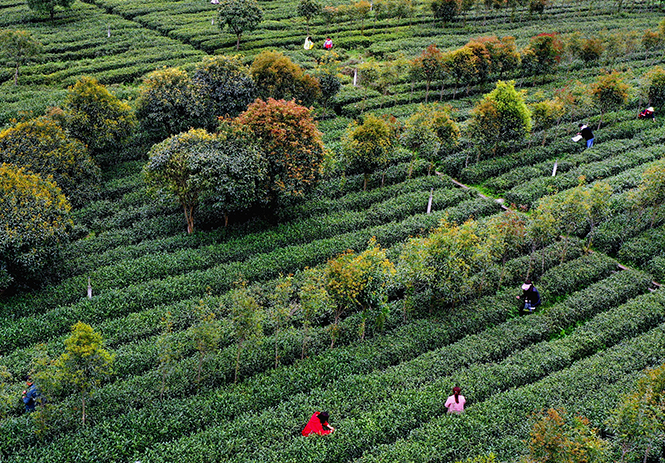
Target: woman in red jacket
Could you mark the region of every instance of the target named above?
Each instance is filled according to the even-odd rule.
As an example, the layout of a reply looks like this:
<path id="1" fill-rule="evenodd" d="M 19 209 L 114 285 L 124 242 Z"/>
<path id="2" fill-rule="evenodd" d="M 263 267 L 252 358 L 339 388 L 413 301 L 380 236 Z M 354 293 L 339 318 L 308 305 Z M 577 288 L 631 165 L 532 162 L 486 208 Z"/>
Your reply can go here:
<path id="1" fill-rule="evenodd" d="M 307 436 L 313 433 L 316 434 L 324 435 L 332 433 L 335 429 L 327 423 L 329 416 L 328 412 L 323 412 L 315 412 L 311 417 L 309 421 L 303 430 L 302 433 L 303 436 Z"/>

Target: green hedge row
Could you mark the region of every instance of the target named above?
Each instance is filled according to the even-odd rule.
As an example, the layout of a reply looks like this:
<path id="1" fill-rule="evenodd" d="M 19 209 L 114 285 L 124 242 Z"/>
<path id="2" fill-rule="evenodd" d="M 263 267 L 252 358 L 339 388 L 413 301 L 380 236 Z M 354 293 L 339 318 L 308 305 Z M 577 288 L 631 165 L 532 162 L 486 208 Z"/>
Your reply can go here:
<path id="1" fill-rule="evenodd" d="M 262 253 L 271 252 L 281 247 L 298 245 L 376 226 L 405 219 L 426 209 L 428 192 L 421 191 L 403 194 L 383 202 L 374 204 L 364 211 L 330 214 L 300 221 L 261 233 L 217 244 L 170 252 L 160 252 L 147 255 L 137 259 L 125 259 L 115 264 L 93 270 L 85 274 L 65 280 L 47 293 L 49 297 L 33 298 L 31 307 L 32 313 L 41 312 L 57 305 L 70 304 L 82 298 L 89 277 L 97 295 L 114 288 L 120 288 L 154 279 L 167 277 L 202 270 L 235 261 L 242 261 Z M 470 198 L 473 194 L 459 189 L 436 190 L 433 195 L 433 210 L 441 211 Z"/>
<path id="2" fill-rule="evenodd" d="M 438 415 L 405 438 L 391 444 L 379 446 L 363 455 L 361 462 L 398 461 L 424 462 L 431 461 L 455 461 L 484 452 L 496 452 L 501 460 L 513 458 L 525 452 L 524 442 L 528 437 L 532 423 L 524 419 L 535 411 L 552 407 L 565 407 L 568 412 L 587 416 L 595 426 L 600 426 L 618 402 L 620 396 L 629 390 L 639 372 L 645 368 L 652 367 L 665 356 L 665 329 L 662 325 L 646 333 L 575 363 L 570 367 L 547 376 L 542 380 L 492 396 L 489 400 L 470 406 L 463 416 Z M 465 384 L 468 393 L 473 394 L 491 386 L 494 376 L 490 376 L 476 384 Z M 522 373 L 527 374 L 541 366 L 536 363 Z M 313 444 L 326 445 L 325 440 Z M 439 404 L 443 401 L 438 396 Z"/>
<path id="3" fill-rule="evenodd" d="M 214 406 L 236 404 L 229 410 L 220 407 L 216 413 L 235 413 L 239 408 L 238 400 L 245 406 L 252 407 L 253 398 L 262 395 L 269 392 L 270 400 L 279 400 L 279 398 L 294 392 L 293 389 L 308 385 L 313 388 L 315 384 L 325 384 L 331 371 L 321 377 L 321 372 L 329 370 L 321 365 L 328 365 L 331 359 L 340 359 L 339 355 L 349 359 L 359 359 L 348 365 L 344 362 L 346 368 L 370 368 L 366 356 L 373 356 L 372 369 L 393 363 L 395 358 L 405 359 L 405 355 L 412 356 L 411 352 L 407 355 L 402 349 L 407 347 L 391 333 L 386 338 L 379 336 L 359 346 L 348 348 L 354 350 L 360 349 L 364 354 L 360 358 L 357 354 L 344 353 L 345 348 L 328 351 L 326 347 L 329 341 L 326 329 L 319 332 L 323 338 L 312 343 L 319 350 L 325 352 L 323 359 L 317 360 L 313 359 L 304 364 L 298 364 L 286 371 L 278 370 L 268 375 L 273 378 L 254 378 L 248 384 L 253 392 L 239 391 L 231 394 L 237 398 Z M 497 320 L 506 319 L 507 307 L 514 304 L 512 292 L 498 298 L 487 298 L 480 302 L 489 309 L 478 312 L 476 305 L 467 309 L 471 320 L 453 315 L 450 320 L 436 322 L 436 326 L 429 326 L 431 321 L 425 323 L 415 322 L 416 326 L 428 326 L 421 334 L 410 327 L 398 328 L 396 337 L 410 340 L 408 345 L 420 352 L 425 352 L 449 340 L 459 338 L 472 331 L 480 330 Z M 146 398 L 156 395 L 155 384 L 158 380 L 158 373 L 153 371 L 143 378 L 135 378 L 121 383 L 105 387 L 98 395 L 97 400 L 102 403 L 95 408 L 95 413 L 110 417 L 122 411 L 123 407 L 142 407 Z M 207 377 L 206 384 L 217 383 L 228 379 L 233 367 L 233 348 L 229 352 L 219 354 L 214 362 L 217 367 L 213 377 Z M 178 396 L 188 392 L 186 385 L 191 385 L 195 361 L 190 358 L 178 371 L 185 376 L 174 382 L 182 389 L 185 384 L 185 391 L 169 391 L 168 397 Z M 258 349 L 259 353 L 264 359 L 249 361 L 254 369 L 260 364 L 268 368 L 273 359 L 274 351 L 270 341 Z M 172 420 L 163 415 L 154 419 L 170 429 L 168 434 L 172 436 L 175 431 L 172 427 L 188 426 L 189 420 Z M 605 265 L 597 265 L 597 274 L 593 277 L 577 275 L 569 279 L 572 288 L 586 281 L 601 278 L 605 271 Z M 296 334 L 289 340 L 291 355 L 298 357 L 301 336 Z M 358 322 L 357 318 L 345 327 L 351 340 L 357 336 L 355 328 Z M 137 420 L 132 411 L 128 418 L 120 419 L 121 429 L 135 429 L 127 424 L 127 419 Z M 634 277 L 631 281 L 630 292 L 640 292 L 641 284 L 635 284 L 640 280 Z M 578 267 L 585 266 L 593 267 L 594 263 L 584 256 L 578 263 Z M 148 408 L 157 408 L 135 413 L 164 413 L 162 405 Z M 400 316 L 399 312 L 401 304 L 397 304 L 393 320 L 399 325 Z M 197 396 L 184 400 L 188 403 L 200 403 L 203 398 Z M 508 277 L 509 282 L 518 283 L 521 277 L 521 273 Z M 196 411 L 201 406 L 186 406 L 182 403 L 180 409 Z M 311 382 L 303 381 L 303 369 L 310 372 Z M 139 397 L 132 397 L 132 391 L 144 391 Z M 555 265 L 557 261 L 548 259 L 547 265 Z M 289 371 L 297 374 L 300 379 L 296 381 Z M 263 390 L 261 395 L 256 389 L 258 383 Z M 176 405 L 172 403 L 166 409 L 170 411 Z M 109 432 L 103 426 L 101 432 Z M 623 291 L 612 292 L 613 296 Z M 159 353 L 155 352 L 154 363 Z M 376 343 L 384 347 L 377 349 Z M 337 354 L 341 349 L 343 354 Z M 609 300 L 605 300 L 606 307 Z M 412 333 L 408 337 L 405 333 Z M 377 356 L 376 352 L 383 352 Z M 171 423 L 167 425 L 165 419 Z M 284 374 L 288 375 L 280 379 Z M 243 398 L 239 399 L 238 394 Z"/>
<path id="4" fill-rule="evenodd" d="M 578 186 L 580 177 L 584 176 L 587 182 L 605 179 L 619 174 L 624 171 L 640 166 L 646 163 L 660 159 L 665 152 L 665 145 L 657 145 L 652 147 L 638 149 L 611 157 L 605 160 L 582 165 L 561 175 L 536 178 L 515 187 L 505 193 L 504 198 L 508 203 L 533 207 L 538 199 L 553 192 Z"/>
<path id="5" fill-rule="evenodd" d="M 450 390 L 453 385 L 463 384 L 466 397 L 482 406 L 493 401 L 495 395 L 526 386 L 570 367 L 580 360 L 636 336 L 665 321 L 665 298 L 660 294 L 639 298 L 595 318 L 565 339 L 531 345 L 534 328 L 525 322 L 513 332 L 507 332 L 500 342 L 513 340 L 512 355 L 497 363 L 477 363 L 469 360 L 449 370 L 448 376 L 433 373 L 427 368 L 397 368 L 393 375 L 378 374 L 353 379 L 347 388 L 337 388 L 329 393 L 314 391 L 312 397 L 296 398 L 295 403 L 281 404 L 276 410 L 264 412 L 258 419 L 264 426 L 252 426 L 256 417 L 244 415 L 243 421 L 226 432 L 217 434 L 222 443 L 240 435 L 259 443 L 247 454 L 238 455 L 235 450 L 222 446 L 217 448 L 216 458 L 231 461 L 247 461 L 248 457 L 264 461 L 307 461 L 316 454 L 324 455 L 332 461 L 347 461 L 361 457 L 364 449 L 406 438 L 414 429 L 428 427 L 428 422 L 446 414 L 442 392 Z M 281 413 L 287 413 L 286 419 L 291 418 L 291 410 L 295 408 L 302 413 L 309 407 L 317 405 L 317 401 L 341 418 L 335 423 L 339 433 L 331 439 L 320 439 L 311 447 L 303 445 L 303 437 L 290 438 L 291 425 L 298 425 L 285 420 Z M 161 455 L 156 451 L 147 455 L 151 461 L 204 461 L 210 455 L 196 456 L 191 446 L 182 453 L 170 446 Z M 471 359 L 478 348 L 493 348 L 490 338 L 489 342 L 453 353 L 443 352 L 432 364 L 433 369 L 453 356 L 471 352 Z M 476 439 L 477 435 L 457 435 L 457 446 Z M 467 456 L 447 454 L 450 462 Z M 466 414 L 475 414 L 476 407 L 468 406 Z M 635 315 L 636 307 L 649 307 Z M 526 345 L 520 345 L 519 339 L 530 340 Z M 340 397 L 339 390 L 347 391 L 348 395 Z M 278 421 L 282 421 L 282 428 L 274 429 Z M 447 439 L 443 439 L 439 447 L 446 447 Z M 389 457 L 388 461 L 406 461 Z M 662 325 L 656 332 L 663 333 Z"/>

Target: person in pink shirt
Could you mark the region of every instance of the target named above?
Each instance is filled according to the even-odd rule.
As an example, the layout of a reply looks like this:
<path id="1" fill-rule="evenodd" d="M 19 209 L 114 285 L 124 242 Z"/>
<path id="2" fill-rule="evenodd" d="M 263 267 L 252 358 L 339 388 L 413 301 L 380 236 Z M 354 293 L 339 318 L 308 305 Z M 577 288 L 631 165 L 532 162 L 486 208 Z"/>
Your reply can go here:
<path id="1" fill-rule="evenodd" d="M 466 400 L 464 396 L 460 394 L 461 388 L 457 386 L 453 388 L 453 395 L 448 397 L 445 403 L 448 413 L 454 413 L 459 414 L 464 411 L 464 407 Z"/>

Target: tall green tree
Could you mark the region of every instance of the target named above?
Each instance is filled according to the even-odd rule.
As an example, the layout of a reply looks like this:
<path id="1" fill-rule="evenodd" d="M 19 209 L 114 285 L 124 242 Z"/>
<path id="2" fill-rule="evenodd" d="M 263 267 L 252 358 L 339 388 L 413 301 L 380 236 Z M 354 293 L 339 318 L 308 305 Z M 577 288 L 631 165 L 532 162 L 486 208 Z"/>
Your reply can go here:
<path id="1" fill-rule="evenodd" d="M 641 181 L 637 188 L 630 193 L 630 197 L 633 207 L 641 211 L 647 208 L 651 208 L 651 228 L 653 226 L 661 206 L 665 201 L 665 160 L 661 159 L 646 169 L 642 174 Z"/>
<path id="2" fill-rule="evenodd" d="M 205 118 L 201 117 L 202 107 L 196 93 L 192 80 L 186 71 L 175 68 L 163 68 L 150 73 L 144 78 L 139 90 L 139 95 L 136 102 L 136 114 L 143 132 L 145 132 L 150 142 L 155 143 L 192 128 L 198 128 L 205 124 Z"/>
<path id="3" fill-rule="evenodd" d="M 218 7 L 220 22 L 219 24 L 221 29 L 227 28 L 237 37 L 236 50 L 239 50 L 241 37 L 243 33 L 252 31 L 256 28 L 263 18 L 263 11 L 256 0 L 221 0 Z"/>
<path id="4" fill-rule="evenodd" d="M 601 113 L 601 117 L 597 128 L 600 129 L 604 116 L 606 112 L 618 110 L 627 102 L 630 86 L 625 82 L 622 74 L 616 71 L 610 73 L 598 76 L 596 80 L 591 86 L 591 91 L 594 103 Z"/>
<path id="5" fill-rule="evenodd" d="M 320 88 L 317 79 L 307 73 L 298 65 L 292 62 L 289 57 L 280 52 L 265 50 L 256 56 L 250 67 L 250 73 L 256 85 L 258 96 L 264 100 L 271 98 L 278 100 L 289 100 L 294 99 L 298 103 L 306 106 L 314 103 L 320 97 Z"/>
<path id="6" fill-rule="evenodd" d="M 478 144 L 480 154 L 482 147 L 490 148 L 494 155 L 500 145 L 509 146 L 516 143 L 525 138 L 527 134 L 531 132 L 532 124 L 531 113 L 525 102 L 525 92 L 520 92 L 515 89 L 514 81 L 506 82 L 498 81 L 494 90 L 484 96 L 482 100 L 474 107 L 469 125 L 470 134 Z"/>
<path id="7" fill-rule="evenodd" d="M 53 180 L 67 197 L 73 207 L 79 207 L 96 198 L 101 180 L 101 171 L 82 142 L 69 136 L 65 130 L 52 119 L 45 117 L 41 117 L 24 122 L 19 123 L 0 132 L 0 162 L 12 163 L 32 172 L 40 174 L 44 178 L 52 176 Z"/>
<path id="8" fill-rule="evenodd" d="M 20 67 L 29 62 L 38 60 L 43 52 L 43 45 L 36 39 L 32 35 L 29 31 L 21 30 L 0 30 L 0 59 L 3 64 L 13 67 L 14 71 L 14 85 L 18 85 L 18 79 Z"/>
<path id="9" fill-rule="evenodd" d="M 245 282 L 241 280 L 231 292 L 230 316 L 231 330 L 236 344 L 237 350 L 234 379 L 234 383 L 237 383 L 241 356 L 242 351 L 246 343 L 263 337 L 263 327 L 264 313 L 252 292 Z"/>
<path id="10" fill-rule="evenodd" d="M 28 7 L 32 10 L 38 13 L 43 14 L 47 13 L 52 21 L 54 17 L 57 6 L 68 10 L 72 6 L 75 0 L 28 0 Z"/>
<path id="11" fill-rule="evenodd" d="M 649 105 L 661 108 L 665 107 L 665 69 L 660 66 L 656 66 L 647 73 L 645 77 L 645 85 L 643 90 L 648 101 Z"/>
<path id="12" fill-rule="evenodd" d="M 80 395 L 82 423 L 84 427 L 88 416 L 86 409 L 86 401 L 90 398 L 94 391 L 102 382 L 113 374 L 113 366 L 115 355 L 104 349 L 102 336 L 89 325 L 79 321 L 72 328 L 72 332 L 69 338 L 65 339 L 65 351 L 56 361 L 56 375 L 63 387 L 71 386 Z"/>
<path id="13" fill-rule="evenodd" d="M 313 118 L 311 110 L 292 101 L 276 100 L 271 98 L 267 101 L 257 100 L 249 106 L 247 110 L 232 122 L 238 127 L 247 129 L 257 140 L 267 160 L 269 198 L 272 203 L 284 206 L 303 199 L 313 190 L 320 180 L 324 153 L 324 147 L 321 134 Z"/>
<path id="14" fill-rule="evenodd" d="M 558 99 L 552 99 L 548 100 L 544 100 L 530 105 L 531 112 L 533 117 L 534 129 L 543 131 L 543 136 L 542 145 L 544 146 L 546 141 L 548 130 L 559 123 L 561 119 L 565 114 L 565 108 L 563 102 Z"/>
<path id="15" fill-rule="evenodd" d="M 199 301 L 194 310 L 194 317 L 196 321 L 190 330 L 192 343 L 198 355 L 196 380 L 197 388 L 201 385 L 203 366 L 206 358 L 218 348 L 221 336 L 220 331 L 220 326 L 213 311 L 207 305 L 204 301 Z"/>
<path id="16" fill-rule="evenodd" d="M 300 0 L 298 4 L 297 9 L 298 16 L 304 17 L 306 22 L 307 32 L 308 36 L 310 32 L 310 23 L 312 19 L 322 13 L 322 5 L 316 0 Z"/>
<path id="17" fill-rule="evenodd" d="M 536 415 L 529 442 L 529 461 L 540 463 L 602 463 L 606 461 L 606 445 L 588 419 L 581 416 L 571 416 L 565 410 L 551 408 Z"/>
<path id="18" fill-rule="evenodd" d="M 418 75 L 424 79 L 426 84 L 426 88 L 425 103 L 427 103 L 429 95 L 430 85 L 434 80 L 443 78 L 445 71 L 442 52 L 433 44 L 431 44 L 417 57 L 413 60 L 412 65 Z"/>
<path id="19" fill-rule="evenodd" d="M 301 361 L 305 358 L 307 350 L 307 344 L 310 339 L 309 332 L 315 319 L 323 314 L 328 313 L 332 305 L 332 301 L 329 294 L 326 290 L 325 270 L 321 268 L 307 268 L 303 273 L 302 284 L 298 293 L 300 304 L 298 312 L 303 326 L 303 337 L 301 353 Z"/>
<path id="20" fill-rule="evenodd" d="M 151 148 L 149 155 L 149 159 L 143 170 L 146 181 L 154 190 L 167 192 L 175 197 L 183 208 L 188 233 L 194 232 L 194 214 L 202 199 L 207 201 L 224 215 L 226 224 L 230 213 L 247 208 L 264 195 L 266 168 L 265 160 L 258 148 L 245 136 L 236 136 L 232 133 L 224 132 L 219 135 L 213 135 L 202 129 L 191 129 L 190 131 L 173 136 Z"/>
<path id="21" fill-rule="evenodd" d="M 70 86 L 64 104 L 65 125 L 71 134 L 86 144 L 92 156 L 98 161 L 105 160 L 109 163 L 113 163 L 115 157 L 125 147 L 128 140 L 136 128 L 137 120 L 130 106 L 126 103 L 122 102 L 95 79 L 90 77 L 82 77 L 74 86 Z"/>
<path id="22" fill-rule="evenodd" d="M 647 462 L 651 453 L 665 442 L 665 364 L 652 369 L 647 369 L 637 381 L 631 392 L 622 397 L 620 404 L 612 409 L 608 424 L 614 433 L 614 442 L 621 447 L 621 463 L 628 461 L 636 461 L 635 457 L 640 458 L 643 463 Z"/>
<path id="23" fill-rule="evenodd" d="M 362 124 L 354 122 L 347 128 L 343 141 L 345 160 L 351 171 L 361 171 L 364 175 L 363 189 L 366 190 L 369 175 L 377 169 L 384 169 L 387 165 L 389 155 L 392 151 L 396 139 L 395 134 L 386 120 L 370 114 L 364 118 Z"/>
<path id="24" fill-rule="evenodd" d="M 557 33 L 542 33 L 530 39 L 528 47 L 524 50 L 522 60 L 527 69 L 533 73 L 541 74 L 543 77 L 549 73 L 558 65 L 563 49 L 563 43 Z"/>
<path id="25" fill-rule="evenodd" d="M 431 0 L 429 5 L 435 19 L 441 20 L 445 24 L 453 20 L 461 11 L 461 5 L 460 0 Z"/>
<path id="26" fill-rule="evenodd" d="M 219 117 L 235 117 L 247 109 L 248 105 L 253 101 L 256 95 L 256 87 L 247 67 L 237 57 L 219 56 L 206 57 L 195 69 L 192 81 L 202 106 L 202 116 L 205 120 L 204 127 L 210 131 L 216 130 Z"/>
<path id="27" fill-rule="evenodd" d="M 70 217 L 70 204 L 60 190 L 51 180 L 45 180 L 40 176 L 13 165 L 2 163 L 0 167 L 0 221 L 2 228 L 0 235 L 0 294 L 9 288 L 19 288 L 46 281 L 60 259 L 60 251 L 69 239 L 69 234 L 73 223 Z"/>
<path id="28" fill-rule="evenodd" d="M 387 315 L 387 287 L 396 272 L 394 265 L 387 259 L 385 250 L 381 249 L 373 237 L 369 242 L 366 250 L 358 254 L 352 251 L 348 251 L 329 261 L 326 266 L 326 288 L 332 299 L 335 307 L 331 348 L 333 347 L 338 336 L 339 322 L 342 316 L 351 313 L 359 312 L 363 315 L 360 329 L 360 339 L 365 340 L 366 324 L 370 312 L 376 312 L 377 322 L 380 326 Z"/>

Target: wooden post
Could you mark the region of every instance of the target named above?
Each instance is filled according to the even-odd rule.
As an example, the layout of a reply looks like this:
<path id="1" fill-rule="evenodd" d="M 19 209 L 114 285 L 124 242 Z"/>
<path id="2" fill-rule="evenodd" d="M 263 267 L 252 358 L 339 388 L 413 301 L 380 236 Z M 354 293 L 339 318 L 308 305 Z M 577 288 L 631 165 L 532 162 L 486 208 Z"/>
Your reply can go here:
<path id="1" fill-rule="evenodd" d="M 431 209 L 433 197 L 433 188 L 431 188 L 427 208 L 427 214 L 429 214 L 431 213 Z"/>
<path id="2" fill-rule="evenodd" d="M 92 288 L 91 284 L 90 277 L 88 277 L 88 281 L 87 294 L 88 299 L 91 299 L 92 297 Z"/>
<path id="3" fill-rule="evenodd" d="M 552 176 L 553 178 L 556 174 L 557 169 L 558 165 L 558 160 L 557 161 L 556 159 L 553 167 Z"/>

